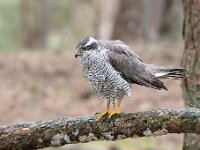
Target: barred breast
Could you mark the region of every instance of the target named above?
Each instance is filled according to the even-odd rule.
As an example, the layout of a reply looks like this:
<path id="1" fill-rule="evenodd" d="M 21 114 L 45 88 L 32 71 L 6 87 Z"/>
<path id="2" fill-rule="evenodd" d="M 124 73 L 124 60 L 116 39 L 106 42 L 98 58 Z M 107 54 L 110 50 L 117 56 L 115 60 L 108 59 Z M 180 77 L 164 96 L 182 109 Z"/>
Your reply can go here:
<path id="1" fill-rule="evenodd" d="M 117 100 L 122 99 L 124 95 L 129 95 L 127 96 L 131 97 L 131 87 L 129 83 L 121 77 L 120 73 L 115 70 L 111 65 L 108 60 L 107 53 L 106 55 L 106 50 L 96 51 L 98 50 L 93 50 L 83 54 L 82 58 L 81 56 L 81 61 L 83 72 L 85 76 L 85 77 L 93 87 L 94 91 L 96 92 L 99 97 L 101 101 L 101 104 L 104 100 L 108 100 L 110 101 L 114 104 L 116 99 Z"/>

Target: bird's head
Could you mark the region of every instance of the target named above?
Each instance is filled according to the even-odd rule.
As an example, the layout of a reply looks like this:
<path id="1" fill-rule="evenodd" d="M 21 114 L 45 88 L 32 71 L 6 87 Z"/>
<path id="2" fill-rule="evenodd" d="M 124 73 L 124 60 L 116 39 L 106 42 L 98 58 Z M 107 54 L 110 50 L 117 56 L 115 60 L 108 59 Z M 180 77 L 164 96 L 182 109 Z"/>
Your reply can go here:
<path id="1" fill-rule="evenodd" d="M 92 37 L 86 36 L 88 37 L 83 38 L 77 45 L 76 48 L 77 50 L 75 54 L 76 59 L 78 56 L 82 56 L 84 53 L 92 50 L 96 50 L 98 48 L 98 44 L 97 40 Z"/>

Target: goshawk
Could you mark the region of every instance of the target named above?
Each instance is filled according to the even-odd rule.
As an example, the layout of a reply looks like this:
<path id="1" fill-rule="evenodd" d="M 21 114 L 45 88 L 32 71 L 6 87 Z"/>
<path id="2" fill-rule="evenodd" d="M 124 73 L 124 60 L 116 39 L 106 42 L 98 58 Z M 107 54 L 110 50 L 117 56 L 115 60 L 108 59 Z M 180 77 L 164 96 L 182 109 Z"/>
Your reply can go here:
<path id="1" fill-rule="evenodd" d="M 129 47 L 120 40 L 113 41 L 101 40 L 97 40 L 92 37 L 85 37 L 77 44 L 76 49 L 75 58 L 79 57 L 82 65 L 82 69 L 85 77 L 93 87 L 94 91 L 95 91 L 102 102 L 105 100 L 107 101 L 106 111 L 100 114 L 96 121 L 99 121 L 106 113 L 110 119 L 112 115 L 119 113 L 120 109 L 120 105 L 122 100 L 125 95 L 131 98 L 131 84 L 137 84 L 143 86 L 149 87 L 160 90 L 162 89 L 167 90 L 164 84 L 158 79 L 171 77 L 178 78 L 182 78 L 186 76 L 187 69 L 180 67 L 166 67 L 149 64 L 144 63 L 142 59 Z M 110 103 L 113 103 L 114 110 L 110 112 Z M 114 105 L 117 100 L 117 106 Z"/>

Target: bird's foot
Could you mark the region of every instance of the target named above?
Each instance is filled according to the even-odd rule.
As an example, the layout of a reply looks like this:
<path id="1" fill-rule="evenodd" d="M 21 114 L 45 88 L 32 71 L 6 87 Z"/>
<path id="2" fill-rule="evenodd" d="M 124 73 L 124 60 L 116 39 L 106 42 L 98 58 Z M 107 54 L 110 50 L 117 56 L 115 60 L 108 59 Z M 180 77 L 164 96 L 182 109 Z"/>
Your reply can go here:
<path id="1" fill-rule="evenodd" d="M 100 113 L 96 113 L 99 114 L 99 115 L 96 120 L 96 122 L 100 121 L 102 117 L 103 117 L 107 114 L 110 114 L 110 112 L 106 111 L 104 112 Z"/>
<path id="2" fill-rule="evenodd" d="M 119 112 L 119 109 L 114 109 L 114 110 L 110 112 L 108 118 L 110 119 L 113 115 L 118 114 L 119 114 L 120 110 Z"/>

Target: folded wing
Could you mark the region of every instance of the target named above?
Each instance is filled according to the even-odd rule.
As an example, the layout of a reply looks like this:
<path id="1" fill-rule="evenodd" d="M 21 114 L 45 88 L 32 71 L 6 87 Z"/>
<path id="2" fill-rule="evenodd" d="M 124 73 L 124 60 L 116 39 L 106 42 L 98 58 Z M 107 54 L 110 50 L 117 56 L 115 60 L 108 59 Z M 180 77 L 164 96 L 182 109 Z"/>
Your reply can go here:
<path id="1" fill-rule="evenodd" d="M 109 60 L 109 61 L 114 68 L 118 71 L 125 80 L 132 84 L 136 84 L 153 88 L 158 89 L 163 89 L 167 90 L 168 89 L 164 86 L 163 82 L 156 78 L 151 72 L 146 69 L 146 65 L 138 55 L 134 52 L 126 45 L 123 42 L 119 41 L 113 41 L 109 42 L 105 42 L 105 48 L 108 49 L 107 53 Z"/>

